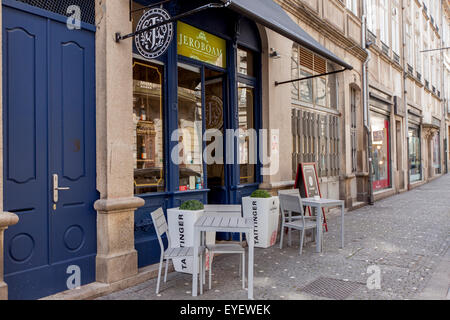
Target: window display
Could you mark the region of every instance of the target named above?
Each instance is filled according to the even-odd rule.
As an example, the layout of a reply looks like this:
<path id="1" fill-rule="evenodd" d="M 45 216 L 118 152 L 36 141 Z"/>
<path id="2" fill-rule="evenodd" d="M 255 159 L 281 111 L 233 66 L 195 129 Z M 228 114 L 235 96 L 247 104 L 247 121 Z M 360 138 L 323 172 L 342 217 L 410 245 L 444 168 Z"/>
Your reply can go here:
<path id="1" fill-rule="evenodd" d="M 135 194 L 142 194 L 152 192 L 161 192 L 165 191 L 164 171 L 163 123 L 162 116 L 162 110 L 163 106 L 162 99 L 162 86 L 163 66 L 135 61 L 133 65 L 133 118 L 135 130 L 134 146 L 133 150 L 135 162 L 134 173 L 134 182 Z"/>
<path id="2" fill-rule="evenodd" d="M 414 182 L 422 180 L 421 167 L 421 150 L 420 133 L 418 125 L 417 127 L 409 127 L 409 152 L 410 174 L 410 182 Z"/>
<path id="3" fill-rule="evenodd" d="M 180 149 L 178 155 L 180 191 L 203 189 L 203 167 L 202 154 L 203 138 L 202 140 L 203 128 L 202 95 L 202 80 L 200 68 L 180 64 L 178 70 L 178 118 L 179 140 Z"/>
<path id="4" fill-rule="evenodd" d="M 440 156 L 440 135 L 438 132 L 433 138 L 433 167 L 435 170 L 435 174 L 439 174 L 441 173 Z"/>
<path id="5" fill-rule="evenodd" d="M 370 113 L 370 118 L 372 137 L 372 169 L 373 187 L 374 191 L 385 189 L 390 187 L 390 152 L 389 129 L 389 117 L 373 112 Z"/>
<path id="6" fill-rule="evenodd" d="M 248 130 L 254 129 L 254 88 L 248 85 L 242 83 L 238 83 L 238 94 L 239 102 L 238 100 L 239 112 L 239 127 L 240 131 L 239 148 L 240 179 L 241 184 L 255 183 L 255 166 L 256 146 L 257 145 L 256 136 L 254 138 Z M 252 137 L 254 141 L 251 141 Z M 253 152 L 253 158 L 252 155 L 252 150 Z"/>

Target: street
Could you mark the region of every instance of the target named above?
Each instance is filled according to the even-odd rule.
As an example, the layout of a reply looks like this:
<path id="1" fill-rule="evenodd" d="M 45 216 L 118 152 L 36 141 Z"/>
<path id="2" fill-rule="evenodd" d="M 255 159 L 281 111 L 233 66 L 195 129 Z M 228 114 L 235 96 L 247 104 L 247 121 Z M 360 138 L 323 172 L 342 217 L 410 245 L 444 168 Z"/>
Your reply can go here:
<path id="1" fill-rule="evenodd" d="M 324 234 L 324 249 L 322 253 L 316 253 L 314 243 L 307 242 L 301 257 L 298 252 L 299 233 L 294 231 L 292 247 L 287 246 L 287 238 L 281 251 L 278 243 L 271 249 L 255 249 L 255 300 L 304 299 L 308 300 L 325 299 L 349 300 L 356 299 L 370 300 L 405 299 L 446 299 L 450 283 L 450 256 L 449 252 L 450 236 L 450 176 L 446 175 L 429 183 L 407 192 L 376 202 L 374 206 L 367 206 L 354 211 L 346 212 L 345 232 L 346 236 L 344 249 L 340 249 L 340 216 L 337 211 L 327 214 L 329 232 Z M 245 300 L 248 293 L 241 288 L 239 273 L 239 256 L 226 255 L 214 258 L 212 290 L 208 290 L 206 285 L 204 295 L 194 298 L 198 300 Z M 156 278 L 134 287 L 108 295 L 99 299 L 141 300 L 194 299 L 191 295 L 191 275 L 173 272 L 169 274 L 167 283 L 163 283 L 160 295 L 155 294 Z"/>

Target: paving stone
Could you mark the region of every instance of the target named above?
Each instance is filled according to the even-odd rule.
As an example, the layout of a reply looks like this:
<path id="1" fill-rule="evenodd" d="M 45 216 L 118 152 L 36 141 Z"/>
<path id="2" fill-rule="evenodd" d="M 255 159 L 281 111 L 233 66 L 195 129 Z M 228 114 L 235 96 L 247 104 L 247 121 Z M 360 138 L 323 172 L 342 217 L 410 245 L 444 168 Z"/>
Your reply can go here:
<path id="1" fill-rule="evenodd" d="M 416 299 L 424 289 L 450 246 L 450 198 L 447 193 L 450 188 L 450 174 L 416 189 L 377 202 L 372 206 L 368 206 L 346 213 L 346 248 L 340 249 L 340 212 L 333 211 L 327 215 L 329 232 L 324 234 L 324 250 L 322 254 L 315 253 L 315 244 L 310 242 L 306 243 L 303 254 L 299 257 L 299 233 L 293 231 L 293 247 L 287 247 L 287 240 L 282 251 L 278 245 L 268 249 L 255 249 L 255 266 L 254 291 L 256 299 L 291 299 L 320 300 L 325 298 L 301 292 L 301 288 L 320 278 L 329 278 L 366 284 L 368 277 L 367 268 L 374 265 L 379 267 L 381 272 L 381 289 L 370 290 L 364 284 L 361 289 L 352 292 L 348 299 L 374 300 L 401 299 Z M 204 295 L 194 298 L 190 295 L 192 275 L 177 273 L 169 274 L 167 283 L 162 282 L 160 296 L 155 295 L 156 278 L 136 286 L 99 298 L 100 299 L 147 300 L 189 299 L 200 300 L 247 300 L 247 291 L 243 290 L 238 272 L 239 255 L 224 255 L 214 258 L 213 290 L 205 290 Z"/>

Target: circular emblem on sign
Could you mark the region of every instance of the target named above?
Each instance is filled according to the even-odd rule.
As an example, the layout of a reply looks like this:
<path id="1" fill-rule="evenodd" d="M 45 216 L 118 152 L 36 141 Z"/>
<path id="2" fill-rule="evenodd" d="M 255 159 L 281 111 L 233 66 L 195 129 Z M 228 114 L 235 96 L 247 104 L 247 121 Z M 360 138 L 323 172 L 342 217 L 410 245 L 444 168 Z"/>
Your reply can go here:
<path id="1" fill-rule="evenodd" d="M 140 34 L 135 37 L 135 44 L 138 51 L 142 56 L 148 59 L 154 59 L 164 54 L 168 48 L 173 38 L 173 26 L 171 22 L 155 28 L 151 29 Z M 159 8 L 154 8 L 145 12 L 139 21 L 135 31 L 138 31 L 147 28 L 151 26 L 170 19 L 170 15 L 166 10 Z"/>
<path id="2" fill-rule="evenodd" d="M 206 116 L 206 125 L 207 129 L 221 129 L 223 125 L 223 103 L 221 99 L 219 97 L 215 96 L 207 96 L 205 100 L 206 104 L 205 108 Z"/>

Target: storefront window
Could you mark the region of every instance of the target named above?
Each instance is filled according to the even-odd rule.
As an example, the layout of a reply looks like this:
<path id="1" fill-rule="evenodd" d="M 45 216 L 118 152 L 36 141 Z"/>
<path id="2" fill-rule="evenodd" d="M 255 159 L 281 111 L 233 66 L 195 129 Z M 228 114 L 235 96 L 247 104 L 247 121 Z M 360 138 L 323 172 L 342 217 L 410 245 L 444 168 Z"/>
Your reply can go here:
<path id="1" fill-rule="evenodd" d="M 375 191 L 391 187 L 390 186 L 390 152 L 389 129 L 389 118 L 377 113 L 371 112 L 370 116 L 371 120 L 372 144 L 373 188 Z"/>
<path id="2" fill-rule="evenodd" d="M 254 159 L 256 159 L 256 135 L 252 135 L 254 127 L 254 88 L 248 85 L 242 83 L 238 83 L 238 94 L 239 102 L 238 100 L 239 112 L 239 127 L 240 131 L 239 144 L 239 153 L 240 175 L 240 184 L 255 183 L 255 163 Z"/>
<path id="3" fill-rule="evenodd" d="M 294 45 L 292 50 L 291 61 L 291 79 L 298 79 L 299 77 L 299 69 L 300 71 L 299 64 L 299 59 L 298 46 Z M 293 99 L 298 100 L 299 98 L 299 82 L 295 80 L 292 84 L 291 90 L 292 96 Z"/>
<path id="4" fill-rule="evenodd" d="M 291 95 L 293 100 L 297 102 L 303 102 L 320 107 L 327 107 L 336 109 L 338 100 L 337 91 L 338 86 L 336 74 L 331 75 L 323 76 L 305 80 L 293 81 L 291 85 Z M 313 76 L 322 75 L 337 70 L 336 65 L 331 62 L 296 44 L 292 46 L 291 59 L 291 79 L 301 79 Z"/>
<path id="5" fill-rule="evenodd" d="M 439 174 L 441 173 L 440 156 L 440 136 L 438 132 L 434 137 L 433 140 L 433 166 L 435 170 L 435 174 Z"/>
<path id="6" fill-rule="evenodd" d="M 316 83 L 316 90 L 315 103 L 320 106 L 326 106 L 327 100 L 326 102 L 327 90 L 326 79 L 324 78 L 317 78 L 315 79 Z"/>
<path id="7" fill-rule="evenodd" d="M 179 140 L 178 158 L 179 170 L 179 185 L 180 191 L 194 190 L 203 188 L 202 134 L 203 130 L 202 95 L 202 81 L 200 69 L 195 67 L 180 65 L 178 69 L 178 118 Z"/>
<path id="8" fill-rule="evenodd" d="M 305 80 L 298 82 L 300 83 L 299 87 L 300 95 L 300 100 L 305 102 L 312 103 L 313 101 L 313 80 L 311 79 L 307 79 L 309 80 Z M 300 71 L 301 78 L 312 76 L 312 74 L 306 71 L 302 70 Z"/>
<path id="9" fill-rule="evenodd" d="M 241 74 L 247 75 L 252 77 L 255 76 L 254 71 L 254 64 L 253 53 L 249 50 L 239 47 L 237 50 L 238 64 L 237 68 L 238 68 L 237 72 Z"/>
<path id="10" fill-rule="evenodd" d="M 206 158 L 207 164 L 207 184 L 209 189 L 225 186 L 224 149 L 224 141 L 223 137 L 224 133 L 224 107 L 223 100 L 224 94 L 225 74 L 222 72 L 214 71 L 208 68 L 205 68 L 205 121 L 207 133 L 205 133 L 206 139 L 206 157 L 212 157 L 211 159 Z M 220 130 L 221 138 L 215 133 Z M 221 147 L 221 150 L 216 149 Z"/>
<path id="11" fill-rule="evenodd" d="M 133 150 L 135 162 L 134 173 L 134 180 L 135 194 L 140 194 L 154 192 L 161 192 L 165 191 L 164 171 L 163 122 L 162 118 L 163 114 L 162 110 L 163 106 L 162 97 L 163 66 L 144 62 L 134 61 L 133 68 L 133 118 L 135 129 L 135 133 Z"/>
<path id="12" fill-rule="evenodd" d="M 422 179 L 421 170 L 421 149 L 420 136 L 420 132 L 418 127 L 410 127 L 409 130 L 409 151 L 410 173 L 410 181 L 413 182 L 419 181 Z"/>

